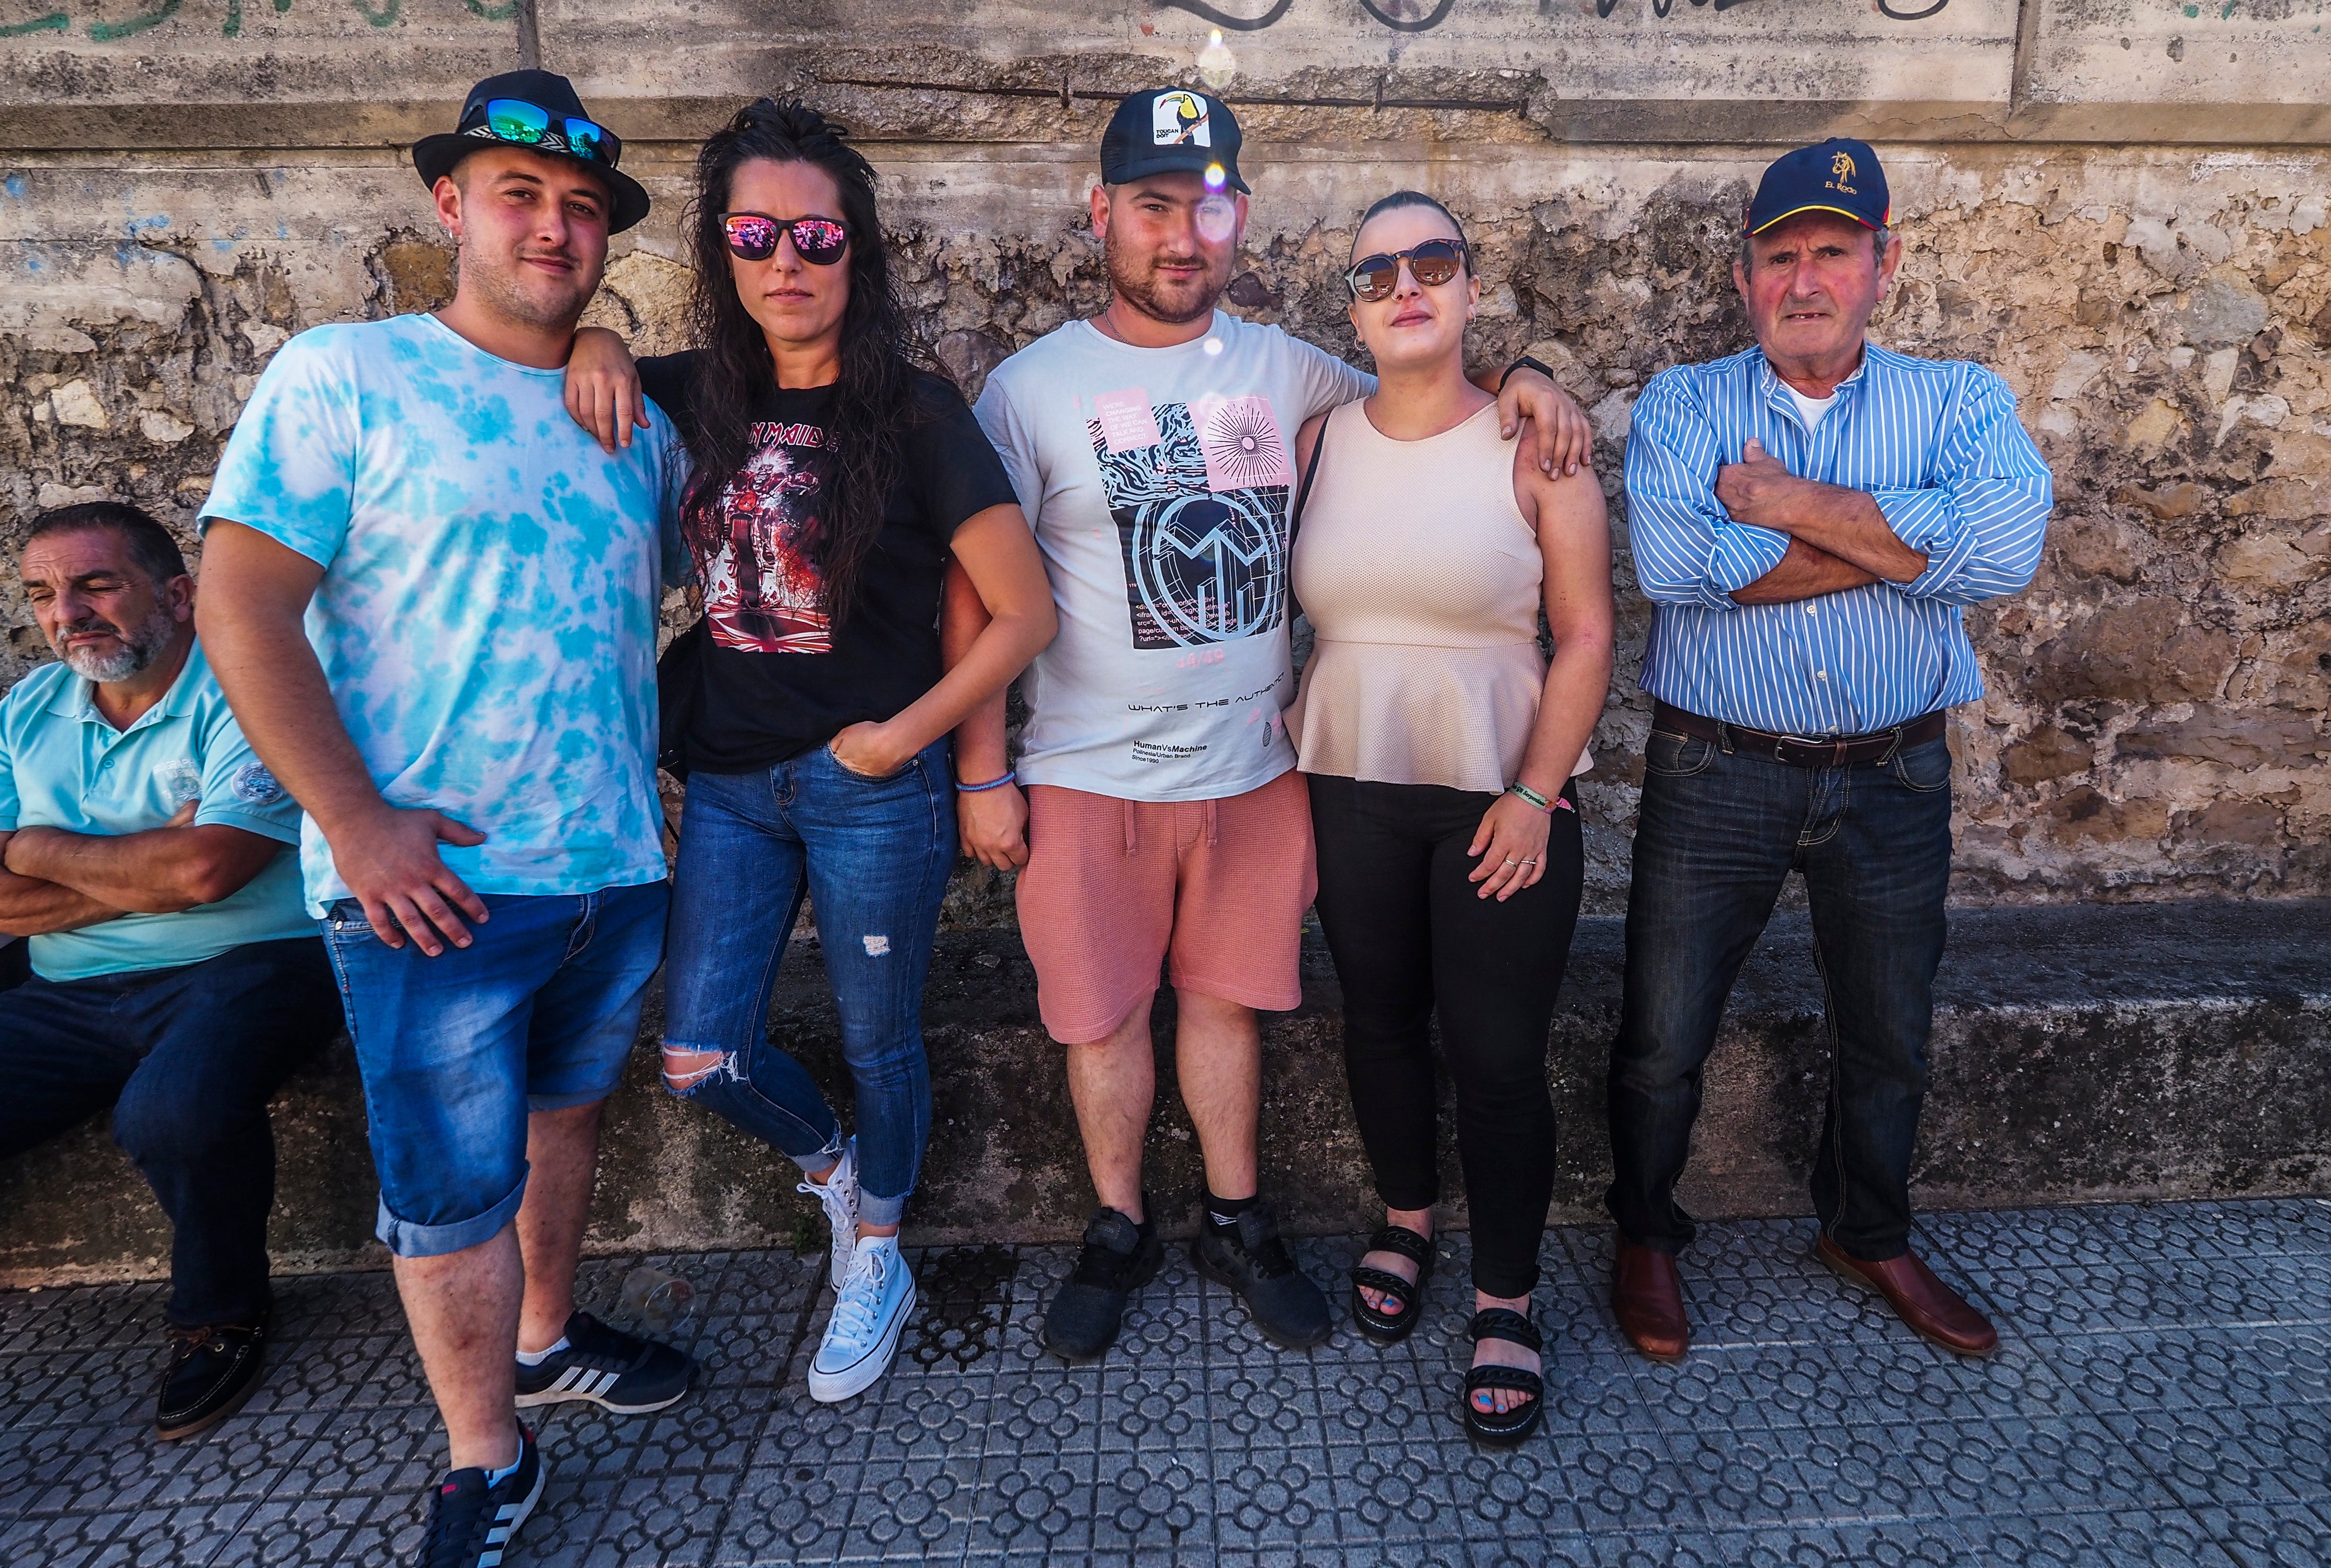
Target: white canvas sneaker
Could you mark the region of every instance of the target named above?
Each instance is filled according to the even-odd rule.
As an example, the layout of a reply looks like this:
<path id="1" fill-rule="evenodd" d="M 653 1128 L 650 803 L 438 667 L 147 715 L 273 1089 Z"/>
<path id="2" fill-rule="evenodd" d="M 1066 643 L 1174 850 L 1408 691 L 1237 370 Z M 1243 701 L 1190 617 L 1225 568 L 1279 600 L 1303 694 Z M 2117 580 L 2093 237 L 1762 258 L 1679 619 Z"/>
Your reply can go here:
<path id="1" fill-rule="evenodd" d="M 838 1294 L 843 1284 L 856 1243 L 859 1200 L 855 1156 L 855 1137 L 846 1140 L 838 1164 L 823 1183 L 803 1179 L 796 1191 L 815 1197 L 823 1207 L 831 1229 L 830 1282 Z"/>
<path id="2" fill-rule="evenodd" d="M 820 1347 L 807 1376 L 811 1397 L 824 1403 L 849 1398 L 873 1383 L 890 1368 L 916 1299 L 915 1281 L 899 1254 L 896 1237 L 869 1238 L 858 1242 Z"/>

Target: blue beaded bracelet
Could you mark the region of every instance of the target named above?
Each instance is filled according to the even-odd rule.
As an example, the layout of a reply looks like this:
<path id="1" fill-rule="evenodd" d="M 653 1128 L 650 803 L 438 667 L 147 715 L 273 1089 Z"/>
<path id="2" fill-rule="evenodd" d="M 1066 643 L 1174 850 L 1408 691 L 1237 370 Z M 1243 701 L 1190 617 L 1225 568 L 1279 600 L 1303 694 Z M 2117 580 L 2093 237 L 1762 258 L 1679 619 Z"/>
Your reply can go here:
<path id="1" fill-rule="evenodd" d="M 1012 771 L 991 781 L 975 784 L 966 784 L 958 780 L 956 785 L 958 792 L 964 794 L 985 793 L 1015 782 L 1016 774 Z"/>

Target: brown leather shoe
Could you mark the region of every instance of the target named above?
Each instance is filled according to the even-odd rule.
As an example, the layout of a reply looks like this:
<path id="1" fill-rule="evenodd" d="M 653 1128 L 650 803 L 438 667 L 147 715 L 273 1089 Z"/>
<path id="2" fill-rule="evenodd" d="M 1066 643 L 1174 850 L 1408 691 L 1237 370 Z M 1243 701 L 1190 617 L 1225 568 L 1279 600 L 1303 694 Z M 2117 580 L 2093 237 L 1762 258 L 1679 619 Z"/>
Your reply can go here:
<path id="1" fill-rule="evenodd" d="M 1936 1345 L 1963 1355 L 1979 1357 L 1990 1355 L 1998 1346 L 1998 1333 L 1987 1319 L 1909 1252 L 1882 1262 L 1865 1261 L 1847 1255 L 1823 1231 L 1817 1240 L 1816 1256 L 1842 1278 L 1877 1291 L 1912 1330 Z"/>
<path id="2" fill-rule="evenodd" d="M 1672 1364 L 1684 1359 L 1690 1335 L 1680 1290 L 1679 1277 L 1673 1256 L 1621 1240 L 1613 1278 L 1613 1307 L 1620 1325 L 1629 1342 L 1644 1356 Z"/>

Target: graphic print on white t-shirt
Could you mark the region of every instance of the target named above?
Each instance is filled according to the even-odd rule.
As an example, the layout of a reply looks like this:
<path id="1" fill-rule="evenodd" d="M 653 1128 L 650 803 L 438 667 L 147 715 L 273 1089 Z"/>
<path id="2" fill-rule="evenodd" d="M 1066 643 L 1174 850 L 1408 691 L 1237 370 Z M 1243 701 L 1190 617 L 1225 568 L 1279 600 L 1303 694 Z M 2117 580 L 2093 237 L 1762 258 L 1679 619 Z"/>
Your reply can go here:
<path id="1" fill-rule="evenodd" d="M 1131 643 L 1139 650 L 1202 647 L 1273 631 L 1284 618 L 1287 598 L 1287 508 L 1293 478 L 1286 442 L 1266 397 L 1211 397 L 1153 406 L 1144 391 L 1135 387 L 1098 394 L 1088 429 L 1124 557 Z"/>
<path id="2" fill-rule="evenodd" d="M 1265 785 L 1294 764 L 1280 714 L 1293 694 L 1287 544 L 1291 514 L 1291 439 L 1306 417 L 1368 394 L 1374 380 L 1279 329 L 1217 312 L 1205 337 L 1161 349 L 1126 346 L 1081 321 L 1062 326 L 992 370 L 975 412 L 1013 480 L 1046 562 L 1061 630 L 1021 679 L 1030 715 L 1015 771 L 1023 782 L 1146 802 L 1220 800 Z"/>

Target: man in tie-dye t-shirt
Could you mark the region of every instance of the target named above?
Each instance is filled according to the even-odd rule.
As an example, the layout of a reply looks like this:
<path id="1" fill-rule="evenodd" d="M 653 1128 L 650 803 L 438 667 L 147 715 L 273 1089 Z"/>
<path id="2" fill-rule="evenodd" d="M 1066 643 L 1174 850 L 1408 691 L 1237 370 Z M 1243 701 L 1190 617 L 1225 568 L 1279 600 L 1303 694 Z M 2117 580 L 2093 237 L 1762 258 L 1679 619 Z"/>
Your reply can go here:
<path id="1" fill-rule="evenodd" d="M 457 295 L 441 312 L 309 330 L 279 350 L 237 424 L 207 504 L 202 630 L 220 680 L 253 747 L 303 806 L 302 881 L 340 980 L 381 1186 L 378 1224 L 450 1440 L 452 1475 L 433 1491 L 430 1563 L 491 1562 L 541 1492 L 545 1468 L 515 1410 L 581 1398 L 628 1413 L 670 1405 L 685 1392 L 691 1364 L 677 1351 L 616 1332 L 574 1307 L 573 1277 L 589 1202 L 601 1103 L 618 1081 L 661 947 L 667 892 L 654 773 L 656 627 L 661 580 L 678 568 L 679 443 L 660 413 L 629 446 L 604 453 L 566 413 L 562 377 L 576 319 L 602 277 L 608 234 L 644 216 L 646 195 L 613 166 L 621 145 L 590 124 L 564 78 L 522 71 L 479 85 L 455 134 L 423 139 L 414 157 L 461 252 Z"/>

